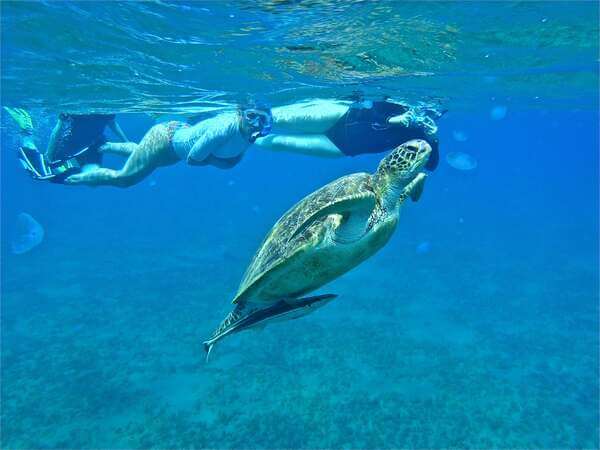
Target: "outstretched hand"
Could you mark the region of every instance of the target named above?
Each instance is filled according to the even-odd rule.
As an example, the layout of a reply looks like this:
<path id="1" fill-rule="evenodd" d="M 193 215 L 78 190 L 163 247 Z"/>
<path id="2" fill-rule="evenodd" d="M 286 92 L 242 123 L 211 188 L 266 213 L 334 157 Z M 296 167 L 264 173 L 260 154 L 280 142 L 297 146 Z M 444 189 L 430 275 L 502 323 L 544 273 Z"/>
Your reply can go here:
<path id="1" fill-rule="evenodd" d="M 412 109 L 400 115 L 390 117 L 387 121 L 390 125 L 409 127 L 422 127 L 426 134 L 432 136 L 437 133 L 437 126 L 434 120 L 426 114 L 421 112 L 416 112 Z"/>
<path id="2" fill-rule="evenodd" d="M 402 114 L 390 117 L 387 120 L 390 125 L 397 125 L 401 126 L 408 127 L 412 124 L 415 119 L 415 114 L 411 109 Z"/>

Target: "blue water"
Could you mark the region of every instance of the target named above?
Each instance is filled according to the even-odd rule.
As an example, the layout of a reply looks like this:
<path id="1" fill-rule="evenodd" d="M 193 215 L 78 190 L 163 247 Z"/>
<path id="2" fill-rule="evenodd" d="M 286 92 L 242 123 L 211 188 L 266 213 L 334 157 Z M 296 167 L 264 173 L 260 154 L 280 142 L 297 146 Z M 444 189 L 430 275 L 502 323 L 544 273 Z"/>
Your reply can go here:
<path id="1" fill-rule="evenodd" d="M 340 294 L 336 300 L 308 317 L 234 335 L 218 346 L 205 364 L 202 344 L 226 313 L 249 261 L 272 224 L 296 201 L 339 176 L 360 171 L 374 171 L 383 154 L 333 160 L 251 150 L 233 170 L 179 165 L 159 170 L 139 185 L 126 189 L 73 187 L 33 182 L 18 167 L 14 126 L 2 116 L 1 447 L 6 448 L 598 448 L 599 282 L 598 220 L 599 112 L 597 82 L 597 53 L 567 32 L 570 16 L 561 10 L 565 23 L 556 25 L 557 41 L 543 34 L 545 56 L 583 52 L 590 68 L 569 72 L 550 70 L 552 77 L 525 81 L 497 74 L 469 93 L 468 105 L 455 101 L 452 77 L 430 79 L 450 109 L 439 121 L 442 162 L 428 180 L 421 200 L 404 207 L 397 231 L 382 252 L 317 292 Z M 30 74 L 22 61 L 21 76 L 32 84 L 38 102 L 31 106 L 27 93 L 18 94 L 13 69 L 5 64 L 22 48 L 39 44 L 27 42 L 13 24 L 3 31 L 2 87 L 7 90 L 2 105 L 31 107 L 42 147 L 60 107 L 60 94 L 36 85 L 39 69 Z M 155 120 L 143 113 L 120 113 L 153 96 L 166 105 L 160 91 L 111 91 L 110 99 L 98 99 L 92 88 L 109 82 L 102 72 L 77 83 L 79 95 L 65 94 L 75 110 L 113 110 L 130 139 L 139 140 Z M 65 16 L 94 8 L 104 15 L 109 4 L 60 6 L 40 3 L 3 6 L 3 25 L 30 17 Z M 10 246 L 19 212 L 31 214 L 45 229 L 44 242 L 25 254 L 13 255 Z M 214 21 L 244 13 L 281 27 L 293 30 L 287 9 L 278 15 L 239 4 L 223 4 Z M 377 74 L 364 69 L 371 78 L 339 86 L 321 72 L 311 74 L 340 96 L 358 89 L 377 90 Z M 245 81 L 225 63 L 205 62 L 240 94 Z M 466 152 L 478 161 L 475 170 L 458 171 L 444 160 L 450 151 Z M 510 19 L 475 3 L 460 6 L 486 23 Z M 133 19 L 136 8 L 159 8 L 161 4 L 126 4 L 122 13 Z M 78 58 L 82 43 L 96 38 L 92 32 L 73 41 L 72 58 Z M 254 88 L 275 105 L 281 98 L 270 98 L 267 77 Z M 536 23 L 551 15 L 527 5 L 523 17 L 535 16 Z M 401 90 L 405 79 L 388 73 L 384 84 Z M 507 106 L 505 117 L 495 121 L 489 112 L 496 106 Z M 565 61 L 558 57 L 536 62 L 543 69 Z M 408 77 L 408 85 L 426 87 L 428 78 Z M 313 4 L 307 18 L 329 19 Z M 186 108 L 173 93 L 171 114 Z M 496 36 L 494 54 L 503 55 L 504 38 Z M 97 60 L 110 54 L 110 41 L 103 41 Z M 305 91 L 288 93 L 285 101 L 303 100 Z M 443 16 L 439 5 L 431 5 L 434 22 Z M 574 17 L 590 5 L 572 4 Z M 42 42 L 42 31 L 30 30 L 32 40 Z M 290 70 L 291 83 L 307 81 Z M 412 18 L 428 12 L 420 3 Z M 275 52 L 265 37 L 263 53 Z M 597 26 L 581 22 L 594 32 L 597 50 Z M 419 98 L 420 87 L 406 94 Z M 165 64 L 147 55 L 149 64 Z M 434 74 L 440 69 L 422 61 Z M 456 130 L 468 139 L 454 140 Z M 235 57 L 244 62 L 243 47 Z M 211 76 L 205 88 L 214 89 Z"/>

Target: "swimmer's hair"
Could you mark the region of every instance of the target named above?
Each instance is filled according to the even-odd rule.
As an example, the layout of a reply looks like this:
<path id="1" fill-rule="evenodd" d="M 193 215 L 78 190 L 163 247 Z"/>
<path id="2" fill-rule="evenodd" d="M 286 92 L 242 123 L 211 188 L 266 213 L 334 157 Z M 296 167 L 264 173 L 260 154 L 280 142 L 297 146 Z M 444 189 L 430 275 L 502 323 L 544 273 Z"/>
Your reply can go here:
<path id="1" fill-rule="evenodd" d="M 345 100 L 355 102 L 359 102 L 364 100 L 364 93 L 360 90 L 353 90 L 351 94 L 341 97 L 341 100 Z"/>
<path id="2" fill-rule="evenodd" d="M 237 112 L 241 114 L 244 111 L 248 109 L 254 109 L 262 111 L 268 112 L 272 109 L 271 108 L 269 104 L 265 102 L 261 102 L 252 100 L 253 101 L 248 101 L 237 105 Z"/>
<path id="3" fill-rule="evenodd" d="M 240 113 L 241 112 L 248 109 L 256 108 L 257 106 L 256 107 L 257 102 L 256 101 L 253 97 L 249 96 L 248 96 L 245 101 L 242 102 L 238 104 L 237 109 Z"/>

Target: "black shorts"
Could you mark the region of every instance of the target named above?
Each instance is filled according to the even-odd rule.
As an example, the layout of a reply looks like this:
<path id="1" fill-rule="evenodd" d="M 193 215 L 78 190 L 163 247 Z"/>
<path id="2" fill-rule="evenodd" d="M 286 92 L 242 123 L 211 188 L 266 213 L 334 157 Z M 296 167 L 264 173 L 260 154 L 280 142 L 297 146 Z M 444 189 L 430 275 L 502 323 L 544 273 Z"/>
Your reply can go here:
<path id="1" fill-rule="evenodd" d="M 348 110 L 327 133 L 328 138 L 345 154 L 349 156 L 355 156 L 361 154 L 386 152 L 409 140 L 416 139 L 426 140 L 432 147 L 432 153 L 426 166 L 430 170 L 434 170 L 437 166 L 439 159 L 439 143 L 436 137 L 426 134 L 423 126 L 406 127 L 388 124 L 387 120 L 391 117 L 403 114 L 409 110 L 406 106 L 385 101 L 375 101 L 371 103 L 359 102 L 352 104 Z"/>
<path id="2" fill-rule="evenodd" d="M 56 143 L 55 155 L 57 160 L 67 160 L 80 152 L 87 147 L 97 147 L 104 142 L 104 132 L 107 125 L 114 120 L 115 114 L 92 114 L 78 115 L 61 113 L 60 117 L 62 122 L 62 127 Z M 97 152 L 90 151 L 86 158 L 86 163 L 98 162 L 101 158 Z"/>

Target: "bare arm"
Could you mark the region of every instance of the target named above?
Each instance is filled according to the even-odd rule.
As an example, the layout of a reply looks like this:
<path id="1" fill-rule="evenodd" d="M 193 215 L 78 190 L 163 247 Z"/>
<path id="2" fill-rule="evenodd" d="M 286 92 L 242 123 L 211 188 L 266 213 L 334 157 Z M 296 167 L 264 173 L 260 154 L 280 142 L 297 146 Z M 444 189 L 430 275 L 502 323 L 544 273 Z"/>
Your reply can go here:
<path id="1" fill-rule="evenodd" d="M 180 158 L 186 159 L 190 162 L 200 163 L 204 161 L 211 155 L 221 158 L 228 158 L 235 157 L 244 151 L 250 144 L 241 136 L 238 113 L 225 113 L 209 119 L 202 121 L 192 127 L 182 129 L 176 132 L 173 138 L 173 144 Z"/>
<path id="2" fill-rule="evenodd" d="M 256 140 L 255 145 L 266 150 L 305 154 L 310 156 L 327 157 L 339 157 L 344 155 L 325 134 L 339 120 L 346 114 L 351 103 L 346 101 L 326 100 L 317 99 L 274 108 L 272 110 L 274 124 L 273 133 Z"/>
<path id="3" fill-rule="evenodd" d="M 323 134 L 333 126 L 348 110 L 351 103 L 349 102 L 332 100 L 311 100 L 311 101 L 296 103 L 279 107 L 272 108 L 272 112 L 274 124 L 274 132 L 284 134 Z"/>
<path id="4" fill-rule="evenodd" d="M 321 134 L 287 135 L 273 134 L 256 140 L 255 145 L 261 148 L 272 151 L 296 153 L 312 156 L 333 158 L 344 156 L 338 147 L 334 145 L 332 141 L 326 136 Z"/>

